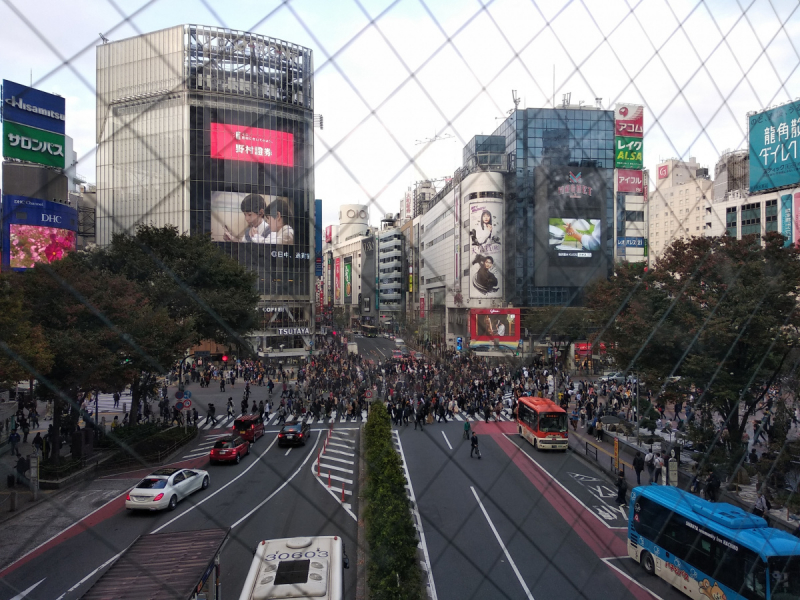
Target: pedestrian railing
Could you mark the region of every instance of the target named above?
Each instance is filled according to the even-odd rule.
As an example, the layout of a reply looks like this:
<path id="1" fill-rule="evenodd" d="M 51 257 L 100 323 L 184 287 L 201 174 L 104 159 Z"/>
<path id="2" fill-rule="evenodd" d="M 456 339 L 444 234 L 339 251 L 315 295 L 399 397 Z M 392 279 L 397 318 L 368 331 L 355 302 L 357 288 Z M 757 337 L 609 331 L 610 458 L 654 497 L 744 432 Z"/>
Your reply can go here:
<path id="1" fill-rule="evenodd" d="M 596 462 L 598 460 L 597 447 L 591 444 L 587 441 L 585 444 L 585 450 L 586 456 L 592 456 Z"/>

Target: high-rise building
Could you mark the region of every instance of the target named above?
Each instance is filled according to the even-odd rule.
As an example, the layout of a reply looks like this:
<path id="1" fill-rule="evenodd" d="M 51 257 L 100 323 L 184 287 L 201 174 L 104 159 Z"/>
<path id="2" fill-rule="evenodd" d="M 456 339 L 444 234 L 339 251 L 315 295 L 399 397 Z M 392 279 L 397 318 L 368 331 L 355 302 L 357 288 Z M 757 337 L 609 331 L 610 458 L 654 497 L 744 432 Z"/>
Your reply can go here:
<path id="1" fill-rule="evenodd" d="M 668 159 L 659 163 L 656 169 L 655 189 L 650 195 L 648 215 L 648 223 L 650 250 L 650 264 L 654 262 L 674 240 L 707 235 L 711 220 L 713 187 L 707 168 L 701 167 L 693 156 L 686 161 L 675 158 Z"/>
<path id="2" fill-rule="evenodd" d="M 258 332 L 260 347 L 308 348 L 313 331 L 314 253 L 313 51 L 290 42 L 246 32 L 196 25 L 183 25 L 97 46 L 97 244 L 108 245 L 114 232 L 131 232 L 138 224 L 173 225 L 189 235 L 207 235 L 227 253 L 257 274 L 265 317 Z"/>
<path id="3" fill-rule="evenodd" d="M 713 186 L 714 191 L 713 202 L 723 202 L 734 196 L 739 198 L 748 196 L 749 184 L 749 155 L 747 149 L 743 150 L 725 150 L 715 166 Z"/>

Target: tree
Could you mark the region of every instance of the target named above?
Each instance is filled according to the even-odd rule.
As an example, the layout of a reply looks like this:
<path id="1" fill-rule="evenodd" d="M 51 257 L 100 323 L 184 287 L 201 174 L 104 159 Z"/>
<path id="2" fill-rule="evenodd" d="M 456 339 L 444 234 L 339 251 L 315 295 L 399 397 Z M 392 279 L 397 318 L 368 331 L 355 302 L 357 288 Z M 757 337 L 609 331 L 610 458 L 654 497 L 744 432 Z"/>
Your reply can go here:
<path id="1" fill-rule="evenodd" d="M 547 336 L 554 342 L 556 351 L 567 351 L 572 343 L 586 339 L 597 327 L 596 316 L 592 310 L 582 307 L 549 306 L 540 308 L 528 309 L 522 318 L 522 326 L 530 331 L 536 337 L 542 339 Z"/>
<path id="2" fill-rule="evenodd" d="M 753 235 L 740 240 L 729 237 L 678 240 L 667 249 L 653 271 L 643 272 L 641 265 L 617 265 L 615 278 L 593 284 L 586 294 L 591 307 L 604 316 L 606 322 L 596 339 L 613 343 L 611 351 L 619 366 L 643 372 L 648 380 L 664 380 L 671 375 L 680 375 L 700 388 L 699 404 L 717 412 L 725 419 L 731 447 L 738 447 L 748 419 L 772 382 L 783 372 L 793 369 L 787 358 L 797 344 L 800 319 L 797 303 L 800 281 L 800 256 L 795 248 L 783 248 L 784 237 L 769 231 L 762 247 Z"/>
<path id="3" fill-rule="evenodd" d="M 33 324 L 41 328 L 53 353 L 52 366 L 41 380 L 47 395 L 54 400 L 53 429 L 60 432 L 63 409 L 70 406 L 72 419 L 68 431 L 77 423 L 79 403 L 93 390 L 116 390 L 140 379 L 142 371 L 164 373 L 182 352 L 188 339 L 187 330 L 191 323 L 179 324 L 170 318 L 165 308 L 154 306 L 137 284 L 122 276 L 91 269 L 76 253 L 52 264 L 41 263 L 19 276 Z M 58 462 L 61 436 L 56 435 L 51 445 L 53 461 Z M 136 406 L 134 401 L 130 410 L 135 415 Z"/>
<path id="4" fill-rule="evenodd" d="M 16 273 L 7 273 L 0 276 L 0 385 L 10 387 L 22 380 L 37 378 L 38 374 L 49 372 L 53 362 L 53 355 L 42 328 L 31 323 L 31 310 L 25 299 L 23 289 L 19 284 L 19 278 L 24 275 Z"/>
<path id="5" fill-rule="evenodd" d="M 253 329 L 256 323 L 255 309 L 260 298 L 256 286 L 257 276 L 220 250 L 208 237 L 181 235 L 175 226 L 156 227 L 151 225 L 139 225 L 134 236 L 124 233 L 114 234 L 111 244 L 106 248 L 96 250 L 86 255 L 86 260 L 96 268 L 123 276 L 142 285 L 153 305 L 166 307 L 170 317 L 181 323 L 191 320 L 193 327 L 192 343 L 209 340 L 225 343 L 243 342 L 240 336 Z"/>

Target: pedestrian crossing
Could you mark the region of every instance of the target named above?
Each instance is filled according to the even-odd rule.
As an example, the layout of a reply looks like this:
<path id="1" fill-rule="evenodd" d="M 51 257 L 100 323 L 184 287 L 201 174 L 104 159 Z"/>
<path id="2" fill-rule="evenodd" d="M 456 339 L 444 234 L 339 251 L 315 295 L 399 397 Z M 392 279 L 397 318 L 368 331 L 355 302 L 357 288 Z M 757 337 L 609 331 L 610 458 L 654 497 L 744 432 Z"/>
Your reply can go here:
<path id="1" fill-rule="evenodd" d="M 202 430 L 221 429 L 228 429 L 233 427 L 234 421 L 242 416 L 242 414 L 231 416 L 225 415 L 217 418 L 216 423 L 205 418 L 201 418 L 199 421 L 198 429 Z M 330 417 L 323 417 L 318 419 L 311 415 L 308 416 L 307 421 L 310 425 L 317 424 L 352 423 L 358 423 L 359 421 L 353 418 L 348 419 L 346 415 L 337 415 L 335 410 Z M 265 419 L 265 427 L 283 425 L 277 413 L 271 413 Z M 291 415 L 285 418 L 285 423 L 290 424 L 302 420 L 303 416 Z M 367 418 L 367 411 L 362 411 L 362 421 L 365 422 Z"/>
<path id="2" fill-rule="evenodd" d="M 355 445 L 355 432 L 336 429 L 329 429 L 327 433 L 323 433 L 324 439 L 316 459 L 311 466 L 311 470 L 314 477 L 342 506 L 351 517 L 357 521 L 357 517 L 352 510 L 352 503 L 348 500 L 352 499 L 354 482 L 357 477 L 357 471 Z"/>

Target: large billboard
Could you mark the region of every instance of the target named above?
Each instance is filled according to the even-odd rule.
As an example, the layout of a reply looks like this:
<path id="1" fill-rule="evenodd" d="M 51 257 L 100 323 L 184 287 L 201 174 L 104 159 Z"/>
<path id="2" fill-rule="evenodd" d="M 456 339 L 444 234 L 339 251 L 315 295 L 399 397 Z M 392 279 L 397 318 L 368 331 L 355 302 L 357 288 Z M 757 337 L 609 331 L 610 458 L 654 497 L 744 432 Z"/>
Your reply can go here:
<path id="1" fill-rule="evenodd" d="M 511 349 L 516 349 L 519 343 L 520 335 L 520 309 L 470 309 L 470 348 L 491 348 L 497 346 L 501 346 Z"/>
<path id="2" fill-rule="evenodd" d="M 348 305 L 352 304 L 353 279 L 352 274 L 352 257 L 348 256 L 343 259 L 343 275 L 344 297 L 344 304 Z"/>
<path id="3" fill-rule="evenodd" d="M 615 139 L 615 167 L 621 169 L 643 170 L 643 143 L 642 138 L 618 136 Z"/>
<path id="4" fill-rule="evenodd" d="M 800 183 L 800 159 L 798 155 L 798 139 L 800 135 L 800 100 L 749 117 L 749 183 L 750 193 L 759 192 Z"/>
<path id="5" fill-rule="evenodd" d="M 534 241 L 538 258 L 534 278 L 536 286 L 557 286 L 582 287 L 595 279 L 606 275 L 608 270 L 608 256 L 612 250 L 609 244 L 610 234 L 605 207 L 613 170 L 590 167 L 550 167 L 542 166 L 535 169 Z"/>
<path id="6" fill-rule="evenodd" d="M 38 262 L 52 262 L 75 250 L 78 225 L 77 209 L 67 205 L 50 201 L 6 194 L 3 198 L 2 213 L 2 251 L 0 261 L 3 270 L 11 269 L 18 270 L 31 268 Z"/>
<path id="7" fill-rule="evenodd" d="M 294 229 L 293 208 L 289 203 L 287 198 L 254 193 L 228 192 L 214 191 L 211 195 L 211 241 L 241 242 L 267 244 L 294 245 Z"/>
<path id="8" fill-rule="evenodd" d="M 618 104 L 615 105 L 615 136 L 636 137 L 643 138 L 643 106 L 632 104 Z"/>
<path id="9" fill-rule="evenodd" d="M 65 102 L 64 98 L 9 81 L 4 79 L 2 96 L 3 136 L 3 153 L 5 157 L 65 169 L 64 135 L 65 131 Z"/>
<path id="10" fill-rule="evenodd" d="M 294 138 L 292 134 L 273 130 L 211 122 L 211 145 L 210 150 L 212 158 L 271 164 L 291 167 L 294 166 Z"/>
<path id="11" fill-rule="evenodd" d="M 468 208 L 469 213 L 470 261 L 470 297 L 474 299 L 493 298 L 503 298 L 503 237 L 502 226 L 504 214 L 503 200 L 480 199 L 469 203 Z"/>
<path id="12" fill-rule="evenodd" d="M 315 199 L 315 248 L 314 252 L 315 262 L 315 277 L 322 277 L 323 272 L 322 253 L 322 199 Z"/>
<path id="13" fill-rule="evenodd" d="M 643 171 L 639 170 L 621 169 L 617 169 L 617 191 L 621 192 L 639 194 L 643 194 Z"/>

